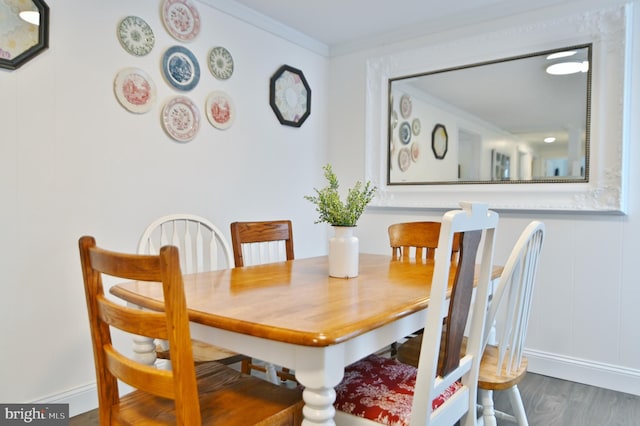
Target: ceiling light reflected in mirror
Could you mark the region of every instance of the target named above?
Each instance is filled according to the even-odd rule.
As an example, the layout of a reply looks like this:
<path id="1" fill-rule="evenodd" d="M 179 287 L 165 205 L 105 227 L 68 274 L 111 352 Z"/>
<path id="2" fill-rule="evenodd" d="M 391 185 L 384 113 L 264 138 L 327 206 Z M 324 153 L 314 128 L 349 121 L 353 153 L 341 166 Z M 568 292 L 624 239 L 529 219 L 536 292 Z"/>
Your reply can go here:
<path id="1" fill-rule="evenodd" d="M 589 71 L 589 64 L 587 60 L 582 62 L 562 62 L 551 65 L 546 68 L 546 73 L 553 75 L 566 75 L 578 73 L 580 72 L 585 73 Z"/>
<path id="2" fill-rule="evenodd" d="M 23 20 L 31 24 L 35 25 L 39 25 L 40 19 L 40 14 L 36 11 L 23 11 L 19 13 L 19 17 Z"/>
<path id="3" fill-rule="evenodd" d="M 547 60 L 552 60 L 571 56 L 575 55 L 576 51 L 574 50 L 570 50 L 572 51 L 564 51 L 551 54 L 547 56 Z"/>

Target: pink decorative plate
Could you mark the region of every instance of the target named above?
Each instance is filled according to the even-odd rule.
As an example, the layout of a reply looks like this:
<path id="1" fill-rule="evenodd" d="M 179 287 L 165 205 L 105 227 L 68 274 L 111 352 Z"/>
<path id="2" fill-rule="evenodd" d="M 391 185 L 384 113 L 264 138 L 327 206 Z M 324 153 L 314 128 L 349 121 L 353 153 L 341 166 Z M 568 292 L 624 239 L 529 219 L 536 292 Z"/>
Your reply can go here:
<path id="1" fill-rule="evenodd" d="M 411 146 L 411 157 L 414 162 L 415 162 L 418 160 L 420 152 L 420 148 L 417 142 L 413 142 Z"/>
<path id="2" fill-rule="evenodd" d="M 199 12 L 190 0 L 165 0 L 162 9 L 162 17 L 166 28 L 170 35 L 179 41 L 188 42 L 193 40 L 199 33 L 201 25 Z"/>
<path id="3" fill-rule="evenodd" d="M 398 160 L 399 168 L 401 172 L 405 172 L 409 167 L 411 164 L 411 154 L 409 148 L 405 147 L 405 148 L 400 149 L 398 155 Z"/>
<path id="4" fill-rule="evenodd" d="M 127 68 L 120 71 L 116 76 L 114 83 L 114 89 L 117 99 L 124 108 L 134 113 L 147 113 L 153 106 L 156 99 L 156 90 L 154 82 L 143 70 L 136 68 Z"/>
<path id="5" fill-rule="evenodd" d="M 400 100 L 400 111 L 403 118 L 407 118 L 411 115 L 412 109 L 412 102 L 411 97 L 407 94 L 403 94 Z"/>
<path id="6" fill-rule="evenodd" d="M 215 127 L 223 130 L 228 128 L 232 125 L 235 118 L 235 108 L 232 100 L 225 92 L 219 91 L 214 91 L 208 97 L 206 103 L 206 115 L 210 123 Z"/>
<path id="7" fill-rule="evenodd" d="M 162 110 L 162 122 L 165 130 L 169 136 L 179 142 L 189 142 L 195 137 L 199 129 L 200 121 L 199 111 L 196 106 L 189 98 L 182 96 L 177 96 L 170 99 Z"/>

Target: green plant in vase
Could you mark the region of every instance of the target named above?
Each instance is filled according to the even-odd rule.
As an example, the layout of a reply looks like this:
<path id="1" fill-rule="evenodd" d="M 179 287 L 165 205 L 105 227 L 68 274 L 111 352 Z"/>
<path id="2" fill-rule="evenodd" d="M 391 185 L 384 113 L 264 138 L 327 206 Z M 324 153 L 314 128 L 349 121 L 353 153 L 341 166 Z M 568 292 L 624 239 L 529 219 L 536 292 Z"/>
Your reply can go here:
<path id="1" fill-rule="evenodd" d="M 347 197 L 345 202 L 340 198 L 339 189 L 339 183 L 337 177 L 333 171 L 331 165 L 328 164 L 323 167 L 325 177 L 329 184 L 325 187 L 321 189 L 314 188 L 316 196 L 304 196 L 305 199 L 315 204 L 319 216 L 315 223 L 327 223 L 334 226 L 338 226 L 351 227 L 356 226 L 357 222 L 367 206 L 374 197 L 377 188 L 368 181 L 364 184 L 358 180 L 353 187 L 348 190 Z"/>
<path id="2" fill-rule="evenodd" d="M 329 239 L 329 276 L 339 278 L 350 278 L 358 276 L 359 244 L 358 238 L 353 235 L 353 230 L 366 207 L 375 195 L 376 189 L 369 181 L 365 184 L 359 181 L 349 190 L 345 201 L 340 198 L 338 180 L 330 165 L 329 163 L 323 167 L 325 177 L 329 184 L 321 189 L 314 188 L 316 196 L 304 196 L 308 200 L 315 204 L 319 216 L 315 223 L 327 223 L 333 226 L 335 235 Z"/>

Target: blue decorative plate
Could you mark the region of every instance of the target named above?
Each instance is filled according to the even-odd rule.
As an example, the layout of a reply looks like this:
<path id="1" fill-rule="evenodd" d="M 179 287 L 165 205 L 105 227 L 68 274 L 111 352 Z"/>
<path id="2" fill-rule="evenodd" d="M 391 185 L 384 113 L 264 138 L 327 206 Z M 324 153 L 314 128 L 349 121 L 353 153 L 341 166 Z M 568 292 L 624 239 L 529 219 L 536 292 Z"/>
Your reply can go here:
<path id="1" fill-rule="evenodd" d="M 162 65 L 163 73 L 167 81 L 176 89 L 186 91 L 193 89 L 198 84 L 200 76 L 200 68 L 197 60 L 191 51 L 181 46 L 172 46 L 164 53 Z"/>
<path id="2" fill-rule="evenodd" d="M 404 145 L 408 145 L 411 140 L 412 132 L 411 125 L 406 121 L 401 124 L 399 131 L 399 136 L 400 140 Z"/>

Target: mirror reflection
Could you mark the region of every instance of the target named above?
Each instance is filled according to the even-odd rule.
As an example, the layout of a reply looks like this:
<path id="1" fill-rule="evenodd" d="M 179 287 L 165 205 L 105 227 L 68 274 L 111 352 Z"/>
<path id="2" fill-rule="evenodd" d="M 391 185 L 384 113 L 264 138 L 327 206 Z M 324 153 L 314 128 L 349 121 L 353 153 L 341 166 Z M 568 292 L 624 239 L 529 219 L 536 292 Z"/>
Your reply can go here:
<path id="1" fill-rule="evenodd" d="M 581 45 L 434 72 L 391 79 L 389 83 L 389 127 L 388 184 L 497 183 L 587 182 L 589 178 L 589 133 L 591 45 Z"/>

